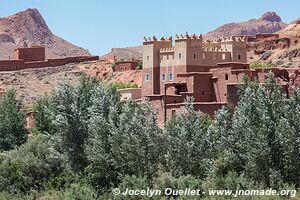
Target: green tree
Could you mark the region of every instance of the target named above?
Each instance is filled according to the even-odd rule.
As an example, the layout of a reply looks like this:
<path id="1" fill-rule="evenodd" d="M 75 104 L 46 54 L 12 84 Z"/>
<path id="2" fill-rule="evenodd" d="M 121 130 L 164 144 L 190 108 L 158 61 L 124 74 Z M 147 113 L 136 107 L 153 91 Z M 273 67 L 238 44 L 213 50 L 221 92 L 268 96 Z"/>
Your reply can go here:
<path id="1" fill-rule="evenodd" d="M 282 174 L 286 182 L 294 183 L 298 188 L 300 185 L 300 139 L 299 141 L 300 135 L 300 93 L 299 88 L 292 88 L 292 93 L 290 97 L 286 102 L 286 103 L 280 107 L 285 111 L 280 118 L 279 123 L 276 130 L 276 134 L 280 136 L 280 144 L 283 152 L 282 155 L 282 163 L 283 165 Z"/>
<path id="2" fill-rule="evenodd" d="M 257 81 L 248 82 L 248 85 L 243 86 L 244 91 L 241 92 L 240 101 L 236 110 L 234 119 L 233 120 L 233 151 L 236 158 L 233 160 L 236 161 L 233 165 L 236 171 L 239 173 L 243 172 L 250 178 L 270 186 L 271 182 L 270 177 L 280 171 L 282 168 L 281 158 L 282 154 L 279 140 L 280 138 L 276 131 L 280 118 L 284 112 L 283 106 L 285 98 L 280 87 L 276 84 L 276 80 L 273 74 L 269 74 L 266 82 L 264 86 L 260 85 Z"/>
<path id="3" fill-rule="evenodd" d="M 16 91 L 13 89 L 9 89 L 11 90 L 8 90 L 5 96 L 0 101 L 0 151 L 6 151 L 12 149 L 16 146 L 18 146 L 22 144 L 26 141 L 28 136 L 26 135 L 28 134 L 25 128 L 25 115 L 20 109 L 20 103 L 16 98 Z"/>
<path id="4" fill-rule="evenodd" d="M 164 129 L 165 134 L 167 139 L 167 164 L 168 168 L 174 176 L 181 176 L 190 174 L 198 178 L 204 178 L 209 168 L 214 157 L 212 150 L 212 139 L 207 133 L 207 117 L 202 115 L 198 112 L 194 111 L 193 106 L 192 100 L 188 99 L 184 108 L 178 111 L 174 117 L 168 121 Z"/>
<path id="5" fill-rule="evenodd" d="M 163 138 L 161 132 L 156 123 L 156 116 L 151 110 L 150 106 L 146 104 L 141 104 L 133 102 L 127 102 L 120 106 L 120 103 L 114 103 L 114 101 L 109 101 L 105 102 L 104 99 L 97 98 L 91 110 L 90 131 L 89 141 L 86 145 L 86 150 L 90 163 L 88 170 L 90 180 L 94 186 L 101 187 L 108 187 L 110 183 L 116 185 L 122 176 L 129 175 L 144 176 L 151 177 L 157 171 L 160 160 L 163 154 Z M 102 106 L 106 104 L 108 106 Z"/>
<path id="6" fill-rule="evenodd" d="M 53 96 L 45 95 L 37 100 L 37 101 L 33 107 L 32 111 L 34 112 L 35 124 L 37 130 L 43 133 L 51 134 L 52 135 L 56 133 L 56 128 L 53 122 L 54 122 L 56 112 L 55 107 L 53 104 L 52 97 Z"/>
<path id="7" fill-rule="evenodd" d="M 76 172 L 81 172 L 87 164 L 86 157 L 84 151 L 84 145 L 88 136 L 88 121 L 89 117 L 88 110 L 92 103 L 91 98 L 93 94 L 94 89 L 99 86 L 99 82 L 92 78 L 88 77 L 82 77 L 80 82 L 78 86 L 73 87 L 67 84 L 62 84 L 56 92 L 53 97 L 53 102 L 56 109 L 54 115 L 56 115 L 54 122 L 57 129 L 57 133 L 60 138 L 60 146 L 64 152 L 68 155 L 71 165 Z"/>

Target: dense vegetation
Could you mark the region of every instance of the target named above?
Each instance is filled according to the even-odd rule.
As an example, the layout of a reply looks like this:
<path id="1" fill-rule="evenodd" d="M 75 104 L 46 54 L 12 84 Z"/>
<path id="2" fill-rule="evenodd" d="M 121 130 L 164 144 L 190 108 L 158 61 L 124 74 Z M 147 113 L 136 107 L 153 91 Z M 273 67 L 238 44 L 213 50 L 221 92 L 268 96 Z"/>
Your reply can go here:
<path id="1" fill-rule="evenodd" d="M 204 190 L 213 189 L 256 189 L 271 188 L 278 189 L 287 188 L 291 189 L 300 187 L 300 90 L 292 87 L 293 95 L 288 99 L 277 84 L 272 74 L 270 74 L 265 85 L 245 78 L 245 82 L 240 89 L 240 101 L 236 110 L 224 107 L 218 111 L 213 119 L 194 111 L 192 98 L 186 99 L 186 106 L 176 113 L 162 129 L 157 126 L 155 114 L 147 103 L 121 102 L 115 86 L 109 86 L 90 78 L 84 77 L 79 85 L 74 87 L 64 83 L 52 94 L 39 99 L 34 108 L 36 115 L 36 129 L 32 130 L 32 137 L 26 141 L 25 131 L 21 125 L 24 121 L 24 115 L 20 110 L 13 91 L 8 92 L 0 104 L 0 133 L 1 137 L 0 172 L 0 199 L 35 199 L 41 196 L 50 196 L 56 199 L 122 199 L 118 196 L 113 197 L 111 189 L 117 187 L 122 190 L 126 188 L 144 189 L 148 187 L 158 189 L 187 187 Z M 217 198 L 203 195 L 196 198 L 213 199 Z M 132 200 L 143 198 L 132 196 Z M 193 199 L 186 196 L 180 199 Z M 271 196 L 264 199 L 276 199 Z"/>

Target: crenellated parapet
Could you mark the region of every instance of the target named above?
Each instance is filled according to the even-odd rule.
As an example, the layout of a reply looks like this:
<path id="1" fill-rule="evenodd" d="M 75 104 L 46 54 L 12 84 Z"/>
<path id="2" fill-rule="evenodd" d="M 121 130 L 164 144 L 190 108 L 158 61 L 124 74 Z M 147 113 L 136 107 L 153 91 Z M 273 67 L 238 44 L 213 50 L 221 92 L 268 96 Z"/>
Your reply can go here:
<path id="1" fill-rule="evenodd" d="M 162 48 L 160 49 L 160 53 L 168 53 L 176 51 L 175 50 L 175 48 L 171 47 L 173 48 Z"/>
<path id="2" fill-rule="evenodd" d="M 183 34 L 177 35 L 176 33 L 175 37 L 175 41 L 182 40 L 191 40 L 189 39 L 194 40 L 202 40 L 202 34 L 197 35 L 195 34 L 189 35 L 187 32 L 184 36 Z"/>

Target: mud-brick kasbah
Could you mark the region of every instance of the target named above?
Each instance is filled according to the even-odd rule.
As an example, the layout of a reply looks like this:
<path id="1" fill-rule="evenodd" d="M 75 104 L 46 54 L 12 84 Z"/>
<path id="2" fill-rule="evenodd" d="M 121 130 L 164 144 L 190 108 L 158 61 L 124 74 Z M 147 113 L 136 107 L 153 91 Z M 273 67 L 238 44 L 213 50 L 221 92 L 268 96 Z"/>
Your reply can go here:
<path id="1" fill-rule="evenodd" d="M 141 88 L 125 89 L 119 91 L 122 99 L 127 99 L 132 98 L 138 101 L 148 101 L 152 106 L 158 115 L 158 124 L 163 125 L 166 120 L 176 113 L 179 108 L 184 106 L 186 97 L 190 96 L 194 98 L 194 109 L 208 115 L 213 116 L 216 111 L 224 105 L 228 105 L 232 107 L 237 105 L 238 98 L 237 93 L 239 84 L 242 84 L 243 77 L 246 75 L 263 83 L 266 79 L 267 74 L 271 71 L 276 77 L 278 82 L 289 95 L 291 86 L 300 87 L 300 70 L 297 68 L 273 68 L 251 69 L 247 63 L 247 41 L 251 40 L 251 37 L 243 36 L 244 37 L 236 36 L 214 40 L 203 40 L 202 35 L 191 35 L 187 34 L 181 35 L 176 35 L 173 41 L 172 37 L 157 39 L 155 36 L 151 37 L 144 37 L 143 48 L 143 57 L 142 84 Z M 15 60 L 0 60 L 0 71 L 5 71 L 20 70 L 30 68 L 52 67 L 74 62 L 99 60 L 99 56 L 89 56 L 69 57 L 58 59 L 51 59 L 45 60 L 45 48 L 40 46 L 34 46 L 30 48 L 20 48 L 15 50 Z M 127 70 L 134 70 L 137 66 L 138 61 L 122 61 L 116 62 L 116 73 Z M 27 119 L 27 127 L 34 127 L 34 113 L 29 113 Z M 0 96 L 6 93 L 0 87 Z M 264 35 L 260 37 L 274 37 L 274 35 Z"/>
<path id="2" fill-rule="evenodd" d="M 194 97 L 194 108 L 211 116 L 220 108 L 224 105 L 228 105 L 233 107 L 237 105 L 238 98 L 237 93 L 239 84 L 242 84 L 243 78 L 246 75 L 252 78 L 256 78 L 259 82 L 263 83 L 266 79 L 267 74 L 271 71 L 277 77 L 278 82 L 289 95 L 291 85 L 300 86 L 300 71 L 295 68 L 274 68 L 250 69 L 247 63 L 247 46 L 246 42 L 250 38 L 235 36 L 213 40 L 209 40 L 203 41 L 202 35 L 194 35 L 185 34 L 175 36 L 174 43 L 172 37 L 158 39 L 155 37 L 145 37 L 143 44 L 143 70 L 142 74 L 143 78 L 141 97 L 149 100 L 154 109 L 158 111 L 158 121 L 162 124 L 180 108 L 184 105 L 185 100 L 188 95 Z"/>

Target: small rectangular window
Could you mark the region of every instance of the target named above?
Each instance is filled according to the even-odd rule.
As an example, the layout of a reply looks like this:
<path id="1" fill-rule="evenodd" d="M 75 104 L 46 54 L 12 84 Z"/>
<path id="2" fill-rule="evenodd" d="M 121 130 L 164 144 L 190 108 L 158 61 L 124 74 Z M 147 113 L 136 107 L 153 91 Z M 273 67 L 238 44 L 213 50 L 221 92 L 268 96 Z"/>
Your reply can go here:
<path id="1" fill-rule="evenodd" d="M 182 56 L 180 52 L 179 54 L 179 59 L 181 59 L 181 55 Z"/>
<path id="2" fill-rule="evenodd" d="M 151 75 L 147 74 L 145 79 L 147 80 L 145 81 L 149 81 L 150 80 L 150 76 Z"/>
<path id="3" fill-rule="evenodd" d="M 147 56 L 147 61 L 149 61 L 149 56 Z"/>
<path id="4" fill-rule="evenodd" d="M 173 74 L 171 72 L 169 75 L 169 80 L 172 81 L 173 79 Z"/>
<path id="5" fill-rule="evenodd" d="M 164 73 L 162 76 L 162 81 L 165 81 L 165 77 L 166 78 Z"/>
<path id="6" fill-rule="evenodd" d="M 172 110 L 172 116 L 175 115 L 176 111 L 177 110 Z"/>
<path id="7" fill-rule="evenodd" d="M 224 54 L 222 54 L 222 60 L 225 60 L 226 59 L 226 55 Z"/>

